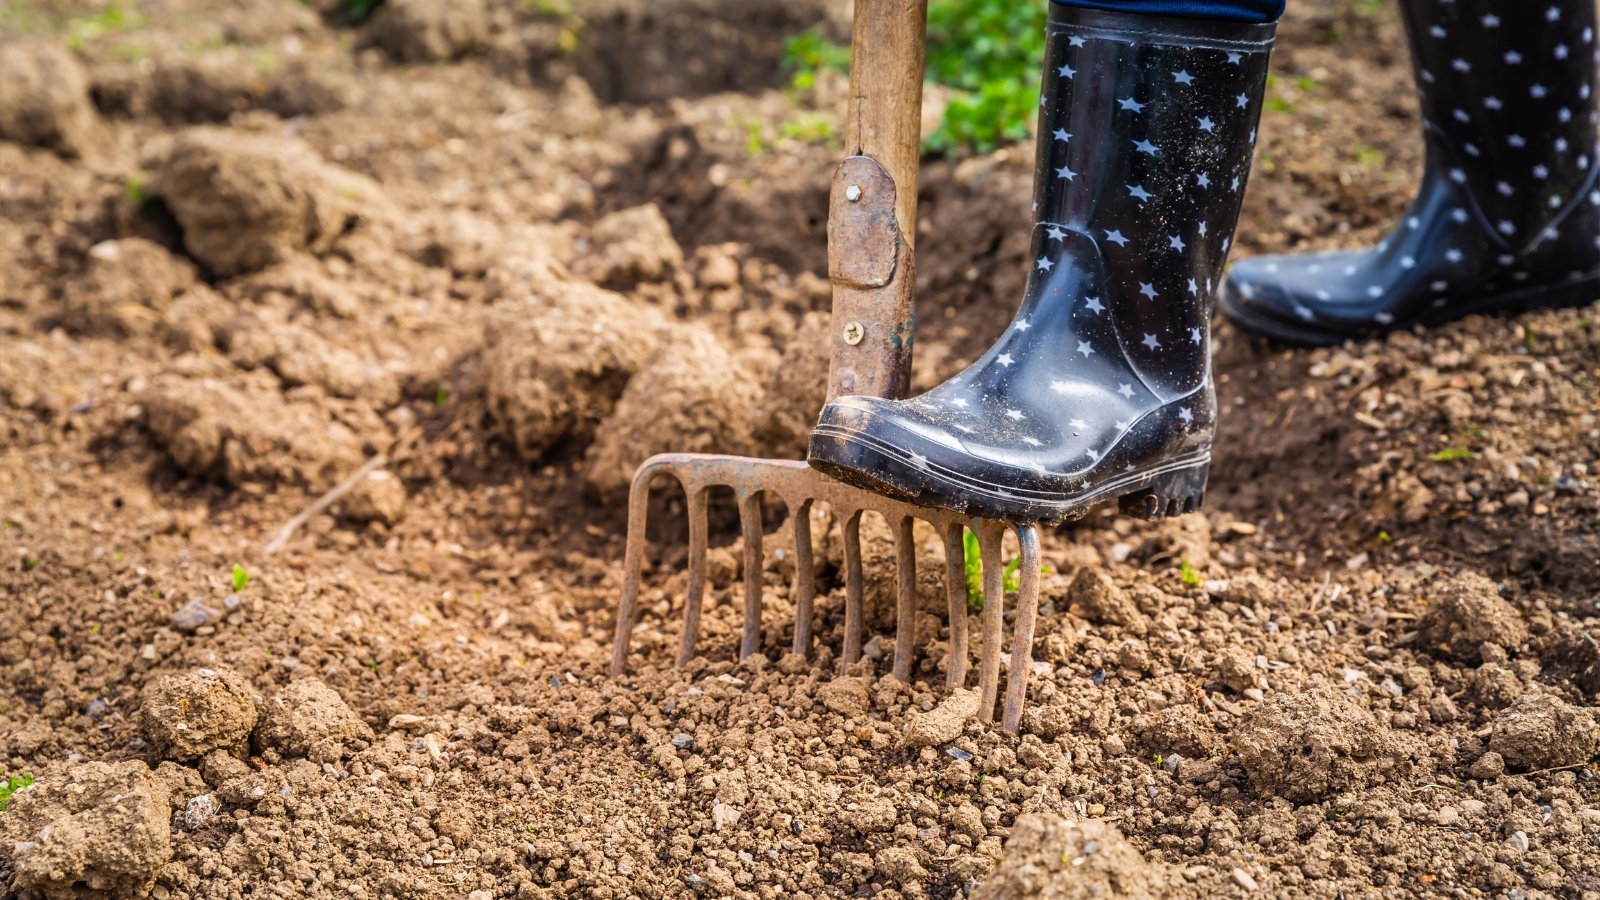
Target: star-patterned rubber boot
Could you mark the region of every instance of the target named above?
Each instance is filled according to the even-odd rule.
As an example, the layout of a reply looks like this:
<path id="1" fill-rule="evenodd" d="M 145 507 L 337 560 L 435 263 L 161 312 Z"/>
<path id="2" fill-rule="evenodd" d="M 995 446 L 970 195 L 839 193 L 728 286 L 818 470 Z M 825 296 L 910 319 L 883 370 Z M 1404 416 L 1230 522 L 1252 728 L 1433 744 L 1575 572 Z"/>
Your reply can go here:
<path id="1" fill-rule="evenodd" d="M 1076 518 L 1101 500 L 1120 499 L 1125 510 L 1151 518 L 1193 509 L 1203 499 L 1216 411 L 1210 368 L 1209 326 L 1213 297 L 1238 217 L 1257 125 L 1275 24 L 1243 24 L 1115 13 L 1051 5 L 1035 176 L 1032 269 L 1021 308 L 997 343 L 966 370 L 925 394 L 902 401 L 842 396 L 826 406 L 810 439 L 810 464 L 841 480 L 891 496 L 990 518 L 1053 522 Z"/>
<path id="2" fill-rule="evenodd" d="M 1234 265 L 1219 297 L 1223 312 L 1239 326 L 1283 342 L 1310 345 L 1331 344 L 1416 325 L 1433 326 L 1471 314 L 1587 304 L 1600 299 L 1600 164 L 1597 158 L 1596 15 L 1594 0 L 1543 0 L 1524 8 L 1501 0 L 1401 0 L 1417 75 L 1426 145 L 1426 163 L 1418 198 L 1396 229 L 1373 249 L 1251 258 Z"/>

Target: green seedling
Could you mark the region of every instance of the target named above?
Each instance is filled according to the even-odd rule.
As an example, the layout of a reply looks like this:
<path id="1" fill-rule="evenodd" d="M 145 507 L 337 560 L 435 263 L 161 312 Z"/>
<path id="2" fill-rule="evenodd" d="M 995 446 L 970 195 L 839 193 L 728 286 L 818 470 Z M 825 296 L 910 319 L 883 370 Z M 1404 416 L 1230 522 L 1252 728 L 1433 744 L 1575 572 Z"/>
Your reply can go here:
<path id="1" fill-rule="evenodd" d="M 977 536 L 970 531 L 963 531 L 963 566 L 969 611 L 976 612 L 982 610 L 984 604 L 981 551 Z M 1020 591 L 1020 557 L 1013 557 L 1004 568 L 1002 575 L 1002 590 L 1009 592 Z M 1051 574 L 1053 570 L 1050 566 L 1041 565 L 1040 570 L 1041 575 Z"/>
<path id="2" fill-rule="evenodd" d="M 1439 451 L 1431 456 L 1432 460 L 1438 462 L 1451 462 L 1473 458 L 1473 453 L 1470 449 L 1462 447 L 1452 447 Z"/>
<path id="3" fill-rule="evenodd" d="M 1180 571 L 1180 578 L 1185 585 L 1195 586 L 1200 584 L 1202 580 L 1198 571 L 1197 571 L 1186 558 L 1181 560 Z"/>
<path id="4" fill-rule="evenodd" d="M 28 787 L 34 783 L 34 779 L 28 772 L 13 776 L 8 776 L 0 787 L 0 812 L 4 812 L 10 801 L 15 793 Z"/>
<path id="5" fill-rule="evenodd" d="M 245 590 L 250 580 L 249 574 L 241 565 L 236 563 L 233 567 L 231 576 L 234 593 L 239 593 Z"/>

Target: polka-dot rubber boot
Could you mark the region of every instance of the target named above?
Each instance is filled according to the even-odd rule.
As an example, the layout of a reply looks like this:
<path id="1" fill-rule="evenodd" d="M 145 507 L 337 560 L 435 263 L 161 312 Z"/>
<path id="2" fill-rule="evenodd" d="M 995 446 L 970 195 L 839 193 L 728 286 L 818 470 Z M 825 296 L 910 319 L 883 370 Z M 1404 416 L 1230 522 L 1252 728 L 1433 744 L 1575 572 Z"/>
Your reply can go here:
<path id="1" fill-rule="evenodd" d="M 1038 143 L 1030 276 L 1021 308 L 996 345 L 966 370 L 925 394 L 904 400 L 843 396 L 826 405 L 810 440 L 810 465 L 846 482 L 915 503 L 1016 521 L 1060 521 L 1077 517 L 1099 502 L 1119 498 L 1125 510 L 1151 518 L 1193 509 L 1203 498 L 1216 412 L 1209 360 L 1212 301 L 1236 224 L 1251 158 L 1274 27 L 1103 12 L 1051 4 Z"/>
<path id="2" fill-rule="evenodd" d="M 1420 194 L 1395 230 L 1373 249 L 1251 258 L 1239 262 L 1228 275 L 1220 299 L 1221 311 L 1241 327 L 1289 344 L 1324 345 L 1414 326 L 1435 326 L 1470 314 L 1589 304 L 1600 299 L 1600 161 L 1597 157 L 1596 8 L 1593 0 L 1543 0 L 1525 7 L 1498 0 L 1403 0 L 1402 7 L 1414 56 L 1427 152 Z"/>

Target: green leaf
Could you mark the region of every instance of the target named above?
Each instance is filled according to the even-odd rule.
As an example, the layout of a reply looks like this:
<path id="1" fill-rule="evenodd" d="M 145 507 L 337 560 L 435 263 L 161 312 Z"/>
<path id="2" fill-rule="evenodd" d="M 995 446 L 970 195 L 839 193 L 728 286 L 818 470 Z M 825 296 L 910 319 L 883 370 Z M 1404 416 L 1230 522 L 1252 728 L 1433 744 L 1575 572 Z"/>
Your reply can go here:
<path id="1" fill-rule="evenodd" d="M 4 812 L 12 797 L 16 792 L 26 788 L 34 783 L 34 777 L 27 773 L 23 773 L 19 775 L 6 777 L 4 785 L 0 785 L 0 812 Z"/>
<path id="2" fill-rule="evenodd" d="M 244 591 L 250 580 L 248 572 L 244 569 L 242 565 L 235 563 L 232 569 L 232 583 L 234 592 L 237 593 Z"/>
<path id="3" fill-rule="evenodd" d="M 1438 462 L 1450 462 L 1473 458 L 1473 453 L 1470 449 L 1462 447 L 1453 447 L 1439 451 L 1431 456 L 1432 460 Z"/>
<path id="4" fill-rule="evenodd" d="M 1202 579 L 1197 571 L 1186 558 L 1181 560 L 1180 575 L 1182 582 L 1187 585 L 1199 585 Z"/>

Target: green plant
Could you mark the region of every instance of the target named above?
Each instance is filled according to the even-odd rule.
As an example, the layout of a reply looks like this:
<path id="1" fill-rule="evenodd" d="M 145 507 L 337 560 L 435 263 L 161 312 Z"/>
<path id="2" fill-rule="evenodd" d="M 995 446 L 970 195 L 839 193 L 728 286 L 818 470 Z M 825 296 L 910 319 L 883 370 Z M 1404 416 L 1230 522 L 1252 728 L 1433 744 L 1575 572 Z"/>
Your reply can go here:
<path id="1" fill-rule="evenodd" d="M 1012 0 L 931 0 L 928 7 L 925 71 L 927 81 L 947 88 L 952 92 L 939 127 L 924 140 L 926 150 L 947 154 L 966 149 L 981 153 L 1028 138 L 1030 124 L 1039 109 L 1039 62 L 1045 51 L 1045 4 L 1016 2 Z M 848 71 L 850 48 L 830 41 L 819 31 L 813 28 L 787 40 L 782 67 L 791 74 L 791 86 L 802 91 L 814 85 L 819 72 L 828 69 Z"/>
<path id="2" fill-rule="evenodd" d="M 1473 453 L 1470 449 L 1462 447 L 1452 447 L 1440 451 L 1432 455 L 1432 460 L 1438 462 L 1452 462 L 1472 458 Z"/>
<path id="3" fill-rule="evenodd" d="M 449 392 L 447 386 L 440 384 L 436 389 L 434 400 L 436 408 L 442 409 L 448 404 L 449 398 Z"/>
<path id="4" fill-rule="evenodd" d="M 1029 124 L 1039 110 L 1039 65 L 1045 51 L 1046 4 L 1019 3 L 1014 0 L 931 0 L 928 10 L 927 80 L 954 90 L 940 126 L 925 141 L 931 151 L 948 153 L 964 147 L 982 153 L 1004 144 L 1027 139 Z"/>
<path id="5" fill-rule="evenodd" d="M 34 783 L 34 779 L 28 772 L 18 775 L 6 777 L 4 785 L 0 785 L 0 812 L 4 812 L 14 794 L 18 791 L 26 788 Z"/>
<path id="6" fill-rule="evenodd" d="M 1193 567 L 1187 558 L 1181 560 L 1180 571 L 1180 578 L 1185 585 L 1199 585 L 1202 580 L 1198 571 Z"/>
<path id="7" fill-rule="evenodd" d="M 984 606 L 981 549 L 978 539 L 972 531 L 963 531 L 963 566 L 969 611 L 980 611 Z M 1021 557 L 1013 557 L 1004 568 L 1002 575 L 1002 591 L 1013 592 L 1020 590 L 1020 575 Z M 1048 565 L 1041 565 L 1040 574 L 1050 574 L 1053 570 Z"/>
<path id="8" fill-rule="evenodd" d="M 80 52 L 89 43 L 102 36 L 122 30 L 141 27 L 147 23 L 147 17 L 141 12 L 127 12 L 120 2 L 113 1 L 102 10 L 92 15 L 68 20 L 65 27 L 66 34 L 65 41 L 69 48 Z"/>
<path id="9" fill-rule="evenodd" d="M 336 0 L 334 8 L 337 21 L 349 25 L 360 24 L 370 17 L 384 0 Z"/>
<path id="10" fill-rule="evenodd" d="M 1386 155 L 1380 150 L 1368 144 L 1362 143 L 1355 148 L 1355 160 L 1358 165 L 1368 168 L 1381 168 L 1386 162 Z"/>
<path id="11" fill-rule="evenodd" d="M 791 86 L 797 90 L 807 90 L 814 86 L 818 72 L 829 69 L 842 72 L 849 70 L 850 52 L 848 47 L 829 41 L 818 28 L 813 28 L 787 39 L 780 67 L 791 74 Z"/>
<path id="12" fill-rule="evenodd" d="M 237 593 L 244 591 L 250 581 L 250 577 L 247 571 L 241 565 L 236 563 L 232 569 L 231 578 L 234 592 Z"/>

